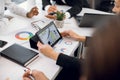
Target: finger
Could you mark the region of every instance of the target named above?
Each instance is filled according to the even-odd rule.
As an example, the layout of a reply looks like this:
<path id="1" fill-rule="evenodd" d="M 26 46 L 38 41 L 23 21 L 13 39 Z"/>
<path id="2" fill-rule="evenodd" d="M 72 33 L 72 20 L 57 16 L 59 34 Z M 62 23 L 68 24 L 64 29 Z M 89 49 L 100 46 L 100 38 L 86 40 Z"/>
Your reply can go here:
<path id="1" fill-rule="evenodd" d="M 23 80 L 32 80 L 30 78 L 26 77 L 24 77 Z"/>
<path id="2" fill-rule="evenodd" d="M 23 77 L 28 77 L 30 74 L 30 70 L 28 70 L 24 73 Z"/>
<path id="3" fill-rule="evenodd" d="M 36 7 L 31 8 L 34 9 L 38 10 L 38 8 Z"/>
<path id="4" fill-rule="evenodd" d="M 38 15 L 40 13 L 38 12 L 34 12 L 34 15 Z"/>
<path id="5" fill-rule="evenodd" d="M 32 70 L 32 73 L 33 77 L 34 77 L 38 75 L 38 71 L 36 70 Z M 39 72 L 40 72 L 40 71 L 39 70 Z"/>
<path id="6" fill-rule="evenodd" d="M 38 8 L 32 8 L 30 12 L 33 13 L 38 12 Z"/>
<path id="7" fill-rule="evenodd" d="M 56 10 L 58 8 L 56 6 L 52 6 L 49 8 L 54 9 Z"/>
<path id="8" fill-rule="evenodd" d="M 57 17 L 50 15 L 46 15 L 46 17 L 51 19 L 55 19 Z"/>
<path id="9" fill-rule="evenodd" d="M 65 30 L 64 32 L 62 32 L 60 33 L 64 35 L 68 34 Z"/>
<path id="10" fill-rule="evenodd" d="M 47 10 L 56 11 L 58 9 L 54 7 L 51 7 Z"/>
<path id="11" fill-rule="evenodd" d="M 52 8 L 50 9 L 49 10 L 49 11 L 54 12 L 57 10 Z"/>
<path id="12" fill-rule="evenodd" d="M 39 48 L 40 48 L 44 45 L 38 41 L 37 46 Z"/>

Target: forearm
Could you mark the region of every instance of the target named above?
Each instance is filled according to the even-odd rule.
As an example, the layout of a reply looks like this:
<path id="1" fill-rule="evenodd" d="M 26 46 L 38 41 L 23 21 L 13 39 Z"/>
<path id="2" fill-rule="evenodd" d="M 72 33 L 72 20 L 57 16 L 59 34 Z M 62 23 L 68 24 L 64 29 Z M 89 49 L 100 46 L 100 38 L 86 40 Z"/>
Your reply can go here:
<path id="1" fill-rule="evenodd" d="M 82 8 L 82 6 L 74 6 L 70 9 L 66 11 L 70 13 L 71 17 L 75 16 L 79 13 L 81 12 Z"/>
<path id="2" fill-rule="evenodd" d="M 56 61 L 57 60 L 60 53 L 58 53 L 54 51 L 52 52 L 48 53 L 52 55 L 47 56 L 50 58 Z"/>
<path id="3" fill-rule="evenodd" d="M 78 41 L 85 42 L 86 40 L 86 36 L 79 36 L 78 39 Z"/>
<path id="4" fill-rule="evenodd" d="M 42 0 L 42 8 L 44 11 L 46 6 L 51 5 L 50 0 Z"/>
<path id="5" fill-rule="evenodd" d="M 60 55 L 58 56 L 56 64 L 62 67 L 67 68 L 72 67 L 70 68 L 74 67 L 72 68 L 78 68 L 79 69 L 81 64 L 80 60 L 77 58 L 69 56 L 66 55 L 61 53 L 62 54 L 58 54 Z"/>
<path id="6" fill-rule="evenodd" d="M 27 11 L 24 9 L 18 6 L 14 3 L 12 2 L 8 2 L 10 3 L 5 3 L 7 4 L 7 8 L 12 12 L 18 15 L 26 17 L 27 15 Z"/>

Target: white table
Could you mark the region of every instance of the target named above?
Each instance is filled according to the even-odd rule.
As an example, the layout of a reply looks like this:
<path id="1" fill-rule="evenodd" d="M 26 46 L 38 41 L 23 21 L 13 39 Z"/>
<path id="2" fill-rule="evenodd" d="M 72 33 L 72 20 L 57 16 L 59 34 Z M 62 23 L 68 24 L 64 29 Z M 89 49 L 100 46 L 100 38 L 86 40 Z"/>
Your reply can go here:
<path id="1" fill-rule="evenodd" d="M 8 11 L 5 13 L 8 14 L 13 15 L 15 18 L 12 19 L 8 29 L 9 29 L 7 34 L 5 35 L 0 35 L 0 39 L 8 41 L 8 43 L 5 47 L 0 49 L 0 51 L 6 48 L 11 45 L 11 44 L 16 43 L 20 44 L 31 49 L 28 41 L 21 41 L 15 38 L 15 34 L 20 31 L 27 30 L 33 33 L 33 34 L 37 31 L 31 26 L 31 22 L 33 21 L 40 20 L 38 19 L 43 20 L 45 19 L 43 15 L 44 13 L 45 15 L 45 12 L 41 10 L 41 7 L 40 9 L 40 13 L 39 15 L 31 19 L 24 18 L 16 15 L 12 14 Z M 22 80 L 22 76 L 24 72 L 24 67 L 21 66 L 7 59 L 0 56 L 0 80 L 5 80 L 6 78 L 10 78 L 10 80 Z M 60 71 L 60 67 L 56 65 L 56 61 L 55 61 L 51 59 L 46 57 L 40 53 L 39 54 L 39 58 L 38 58 L 29 65 L 27 66 L 32 69 L 36 69 L 44 72 L 47 77 L 51 80 L 53 80 L 59 72 Z M 71 29 L 81 35 L 87 36 L 85 35 L 89 36 L 93 33 L 94 29 L 92 28 L 82 28 L 78 27 L 76 23 L 74 18 L 70 18 L 72 19 L 67 19 L 65 20 L 65 24 L 63 28 L 62 28 L 58 30 L 62 31 L 66 30 Z M 86 12 L 100 13 L 105 14 L 105 12 L 98 11 L 90 9 L 84 8 L 83 9 L 80 14 L 81 15 L 82 15 Z M 77 41 L 73 41 L 74 45 L 75 46 L 70 47 L 70 51 L 67 52 L 67 55 L 72 55 L 74 51 L 78 46 L 78 42 Z M 63 6 L 64 8 L 65 9 L 70 8 L 70 7 Z M 57 7 L 60 9 L 61 9 L 61 6 Z M 37 51 L 37 52 L 39 51 L 35 50 L 33 51 Z M 41 3 L 40 1 L 39 6 Z"/>

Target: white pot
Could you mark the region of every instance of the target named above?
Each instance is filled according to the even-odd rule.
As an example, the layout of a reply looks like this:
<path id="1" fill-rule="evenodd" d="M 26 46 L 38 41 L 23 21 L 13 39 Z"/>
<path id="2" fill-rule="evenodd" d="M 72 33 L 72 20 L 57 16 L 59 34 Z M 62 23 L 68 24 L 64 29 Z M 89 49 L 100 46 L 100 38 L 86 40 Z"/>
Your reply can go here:
<path id="1" fill-rule="evenodd" d="M 64 20 L 60 21 L 59 20 L 55 20 L 55 24 L 58 28 L 62 28 L 64 25 Z"/>

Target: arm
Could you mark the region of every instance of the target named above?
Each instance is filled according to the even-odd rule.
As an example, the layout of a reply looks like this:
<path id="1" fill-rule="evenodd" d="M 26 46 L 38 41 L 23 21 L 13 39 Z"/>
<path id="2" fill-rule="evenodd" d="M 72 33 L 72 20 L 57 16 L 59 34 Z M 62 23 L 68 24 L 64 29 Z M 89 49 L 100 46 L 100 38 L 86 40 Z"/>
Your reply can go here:
<path id="1" fill-rule="evenodd" d="M 39 14 L 38 9 L 37 7 L 33 7 L 30 11 L 31 12 L 27 12 L 25 9 L 21 8 L 14 3 L 10 1 L 12 0 L 5 0 L 5 4 L 8 9 L 12 12 L 18 15 L 28 17 L 29 18 L 33 18 L 31 17 L 35 16 Z"/>
<path id="2" fill-rule="evenodd" d="M 69 67 L 74 68 L 75 68 L 79 70 L 80 68 L 81 63 L 80 59 L 74 57 L 68 56 L 64 54 L 60 53 L 62 54 L 58 54 L 60 55 L 58 56 L 56 64 L 62 67 L 67 68 L 71 68 Z"/>
<path id="3" fill-rule="evenodd" d="M 76 77 L 77 79 L 80 75 L 82 71 L 81 69 L 82 67 L 81 68 L 82 62 L 81 64 L 82 61 L 76 58 L 65 55 L 64 54 L 55 52 L 52 48 L 53 47 L 51 47 L 48 45 L 44 45 L 39 42 L 38 42 L 37 46 L 38 46 L 39 51 L 46 56 L 58 62 L 56 64 L 71 71 L 76 74 L 73 74 L 77 76 Z"/>
<path id="4" fill-rule="evenodd" d="M 46 75 L 42 72 L 37 70 L 31 70 L 32 71 L 28 70 L 23 74 L 23 80 L 50 80 L 46 77 Z M 32 76 L 30 77 L 30 76 Z M 32 77 L 32 78 L 31 78 Z"/>
<path id="5" fill-rule="evenodd" d="M 89 42 L 92 38 L 87 36 L 83 36 L 79 35 L 71 30 L 68 30 L 61 32 L 61 35 L 64 37 L 70 37 L 78 41 L 84 42 L 86 47 L 87 45 L 88 47 Z"/>
<path id="6" fill-rule="evenodd" d="M 82 0 L 74 0 L 74 5 L 72 6 L 73 7 L 66 11 L 69 12 L 71 17 L 75 16 L 76 14 L 80 13 L 80 12 L 82 9 Z"/>
<path id="7" fill-rule="evenodd" d="M 77 58 L 68 56 L 61 53 L 58 58 L 56 64 L 60 66 L 63 67 L 63 70 L 67 71 L 67 74 L 69 74 L 70 75 L 71 80 L 78 80 L 78 79 L 82 75 L 83 69 L 82 67 L 83 66 L 83 61 Z M 72 79 L 74 77 L 74 79 Z M 72 76 L 74 76 L 72 77 Z M 66 73 L 66 72 L 65 72 Z"/>
<path id="8" fill-rule="evenodd" d="M 46 6 L 51 5 L 50 0 L 42 0 L 42 8 L 44 11 Z"/>
<path id="9" fill-rule="evenodd" d="M 11 0 L 5 0 L 5 4 L 8 9 L 12 12 L 18 15 L 25 16 L 26 16 L 27 12 L 27 11 L 22 8 L 18 7 L 14 2 L 11 2 Z"/>

